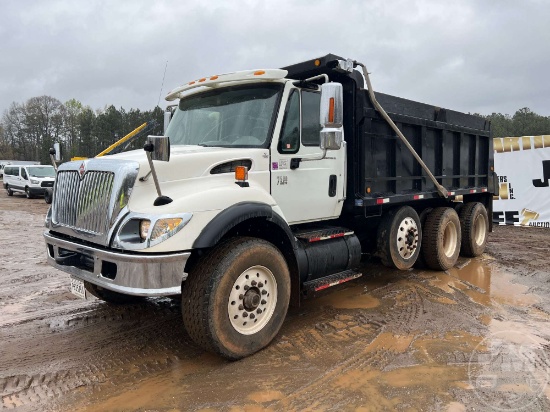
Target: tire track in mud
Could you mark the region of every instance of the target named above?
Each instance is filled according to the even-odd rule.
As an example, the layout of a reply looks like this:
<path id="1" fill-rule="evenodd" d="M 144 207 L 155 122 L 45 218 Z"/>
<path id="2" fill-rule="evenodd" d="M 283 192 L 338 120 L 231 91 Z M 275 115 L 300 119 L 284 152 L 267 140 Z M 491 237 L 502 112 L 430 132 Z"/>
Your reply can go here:
<path id="1" fill-rule="evenodd" d="M 18 335 L 11 336 L 11 341 L 19 338 L 23 346 L 19 348 L 20 353 L 26 353 L 17 359 L 4 364 L 8 369 L 31 370 L 36 369 L 36 363 L 52 362 L 51 371 L 40 373 L 17 374 L 0 377 L 0 393 L 2 409 L 24 408 L 33 409 L 69 394 L 76 389 L 82 388 L 88 392 L 101 385 L 120 386 L 155 375 L 170 368 L 173 363 L 183 359 L 195 357 L 203 351 L 185 344 L 187 338 L 180 323 L 179 306 L 161 301 L 153 304 L 136 305 L 112 308 L 105 304 L 96 304 L 91 309 L 61 314 L 50 320 L 43 316 L 40 327 L 29 325 L 42 332 L 38 336 L 45 341 L 44 348 L 24 346 L 25 339 Z M 66 352 L 73 353 L 69 362 L 63 361 Z M 79 348 L 75 354 L 75 342 Z"/>

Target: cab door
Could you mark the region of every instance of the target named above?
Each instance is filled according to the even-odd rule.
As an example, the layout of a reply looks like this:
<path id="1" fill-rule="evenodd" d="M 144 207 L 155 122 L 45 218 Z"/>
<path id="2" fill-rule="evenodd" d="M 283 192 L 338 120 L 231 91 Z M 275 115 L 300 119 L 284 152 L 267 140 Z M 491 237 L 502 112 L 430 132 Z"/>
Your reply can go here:
<path id="1" fill-rule="evenodd" d="M 320 147 L 320 91 L 316 90 L 294 88 L 290 90 L 287 101 L 280 136 L 272 141 L 271 154 L 271 192 L 289 224 L 302 223 L 339 217 L 342 208 L 345 186 L 345 144 L 339 150 L 329 151 L 324 159 L 320 159 L 323 153 Z"/>

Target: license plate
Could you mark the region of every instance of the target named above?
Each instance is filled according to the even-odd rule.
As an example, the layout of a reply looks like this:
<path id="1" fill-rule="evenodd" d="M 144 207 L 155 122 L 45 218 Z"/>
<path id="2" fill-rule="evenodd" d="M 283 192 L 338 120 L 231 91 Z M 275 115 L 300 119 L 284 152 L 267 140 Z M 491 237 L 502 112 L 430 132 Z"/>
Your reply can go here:
<path id="1" fill-rule="evenodd" d="M 71 279 L 71 292 L 75 295 L 83 299 L 86 299 L 86 290 L 84 284 L 84 282 L 78 279 L 72 278 Z"/>

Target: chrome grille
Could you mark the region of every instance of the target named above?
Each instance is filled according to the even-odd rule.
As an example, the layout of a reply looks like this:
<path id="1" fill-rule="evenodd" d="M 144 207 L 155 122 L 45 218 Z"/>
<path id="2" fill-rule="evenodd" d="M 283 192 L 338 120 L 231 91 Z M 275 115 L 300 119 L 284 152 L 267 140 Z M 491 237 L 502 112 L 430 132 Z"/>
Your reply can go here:
<path id="1" fill-rule="evenodd" d="M 115 175 L 113 172 L 101 171 L 88 171 L 81 180 L 78 171 L 74 170 L 59 171 L 57 176 L 53 210 L 53 223 L 93 234 L 107 234 L 110 224 L 110 204 Z"/>

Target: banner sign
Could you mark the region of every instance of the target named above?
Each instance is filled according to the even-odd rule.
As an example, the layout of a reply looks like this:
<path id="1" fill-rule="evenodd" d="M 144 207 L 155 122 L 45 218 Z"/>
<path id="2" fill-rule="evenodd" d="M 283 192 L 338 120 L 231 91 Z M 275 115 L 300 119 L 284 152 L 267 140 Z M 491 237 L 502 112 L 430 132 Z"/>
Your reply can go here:
<path id="1" fill-rule="evenodd" d="M 502 225 L 528 226 L 550 228 L 550 135 L 533 136 L 494 138 L 494 167 L 499 179 L 498 196 L 494 196 L 493 213 L 493 223 Z"/>

